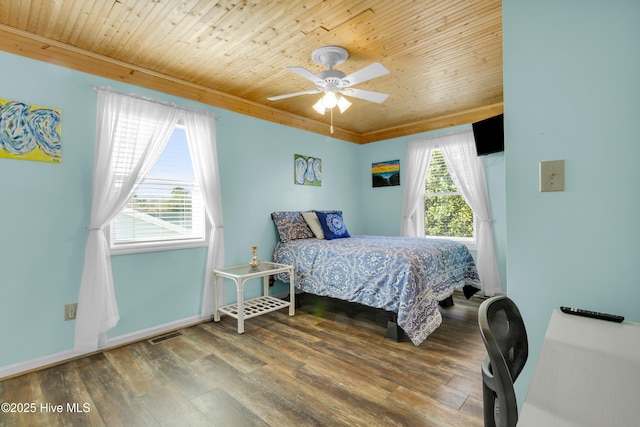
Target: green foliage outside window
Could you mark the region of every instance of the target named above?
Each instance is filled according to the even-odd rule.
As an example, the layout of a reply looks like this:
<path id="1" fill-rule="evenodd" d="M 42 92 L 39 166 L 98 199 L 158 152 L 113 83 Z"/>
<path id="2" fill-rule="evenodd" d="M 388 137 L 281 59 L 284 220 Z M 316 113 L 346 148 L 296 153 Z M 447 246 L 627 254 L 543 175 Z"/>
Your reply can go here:
<path id="1" fill-rule="evenodd" d="M 425 211 L 425 235 L 430 236 L 455 237 L 473 237 L 473 212 L 458 192 L 450 176 L 440 150 L 433 150 L 426 182 Z"/>

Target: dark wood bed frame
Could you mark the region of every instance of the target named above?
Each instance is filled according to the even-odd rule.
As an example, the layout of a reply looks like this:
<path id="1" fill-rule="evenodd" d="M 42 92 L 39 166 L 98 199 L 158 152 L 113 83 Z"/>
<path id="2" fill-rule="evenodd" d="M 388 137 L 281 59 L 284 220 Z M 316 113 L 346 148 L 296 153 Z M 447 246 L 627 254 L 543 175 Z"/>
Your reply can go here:
<path id="1" fill-rule="evenodd" d="M 360 306 L 372 310 L 380 310 L 386 312 L 389 317 L 387 324 L 387 328 L 385 338 L 395 342 L 399 342 L 403 341 L 405 337 L 405 333 L 397 323 L 397 313 L 385 310 L 367 306 L 362 304 L 340 300 L 335 298 L 318 296 L 318 295 L 302 292 L 300 293 L 296 293 L 296 297 L 295 302 L 296 308 L 300 308 L 302 304 L 301 301 L 301 296 L 306 295 L 313 295 L 318 298 L 326 298 L 347 303 L 351 305 Z M 439 302 L 440 307 L 450 307 L 454 305 L 453 295 Z M 289 300 L 289 294 L 285 299 Z"/>

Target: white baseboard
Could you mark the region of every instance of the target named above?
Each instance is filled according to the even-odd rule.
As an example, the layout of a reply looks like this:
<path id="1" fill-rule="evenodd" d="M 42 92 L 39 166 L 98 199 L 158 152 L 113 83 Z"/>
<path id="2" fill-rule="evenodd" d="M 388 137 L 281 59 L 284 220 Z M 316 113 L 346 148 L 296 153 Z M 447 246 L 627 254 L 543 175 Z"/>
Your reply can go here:
<path id="1" fill-rule="evenodd" d="M 190 326 L 213 319 L 214 317 L 204 318 L 199 315 L 172 322 L 146 329 L 108 339 L 107 345 L 99 351 L 102 351 L 112 347 L 116 347 L 146 339 L 178 329 Z"/>
<path id="2" fill-rule="evenodd" d="M 203 317 L 199 315 L 187 318 L 142 330 L 108 339 L 107 345 L 96 352 L 83 353 L 79 353 L 69 350 L 1 367 L 0 368 L 0 381 L 15 376 L 32 371 L 42 369 L 68 361 L 77 358 L 85 356 L 146 339 L 175 330 L 212 320 L 212 317 Z"/>
<path id="3" fill-rule="evenodd" d="M 14 364 L 5 366 L 0 368 L 0 381 L 20 374 L 58 364 L 65 361 L 81 356 L 75 353 L 71 350 L 61 352 Z"/>

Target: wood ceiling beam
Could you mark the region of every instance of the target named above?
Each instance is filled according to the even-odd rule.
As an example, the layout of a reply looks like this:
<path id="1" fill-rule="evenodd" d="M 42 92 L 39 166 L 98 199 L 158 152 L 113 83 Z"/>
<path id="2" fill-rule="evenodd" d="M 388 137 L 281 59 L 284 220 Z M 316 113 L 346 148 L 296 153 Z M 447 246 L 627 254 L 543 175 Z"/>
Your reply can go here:
<path id="1" fill-rule="evenodd" d="M 429 118 L 416 122 L 377 131 L 362 134 L 336 127 L 332 135 L 328 123 L 310 119 L 251 101 L 145 69 L 40 36 L 2 24 L 0 24 L 0 50 L 129 84 L 147 88 L 249 116 L 358 144 L 364 144 L 473 122 L 502 113 L 504 104 L 500 103 L 467 111 L 453 113 L 440 117 Z"/>
<path id="2" fill-rule="evenodd" d="M 456 112 L 443 116 L 430 118 L 404 125 L 362 134 L 360 143 L 363 144 L 409 135 L 411 135 L 456 126 L 472 123 L 501 114 L 504 110 L 502 102 L 461 112 Z"/>

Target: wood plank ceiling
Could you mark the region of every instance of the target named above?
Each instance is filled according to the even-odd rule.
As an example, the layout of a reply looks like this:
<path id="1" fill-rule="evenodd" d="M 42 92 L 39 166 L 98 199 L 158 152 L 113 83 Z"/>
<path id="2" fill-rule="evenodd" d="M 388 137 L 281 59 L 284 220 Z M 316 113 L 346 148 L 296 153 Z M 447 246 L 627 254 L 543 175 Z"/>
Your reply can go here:
<path id="1" fill-rule="evenodd" d="M 266 100 L 271 96 L 313 89 L 313 83 L 287 70 L 285 66 L 301 66 L 316 74 L 325 69 L 311 60 L 311 52 L 320 46 L 337 45 L 349 50 L 349 59 L 335 68 L 348 74 L 378 61 L 391 72 L 387 75 L 359 84 L 356 88 L 388 93 L 390 97 L 381 104 L 350 98 L 354 105 L 344 113 L 334 112 L 334 137 L 357 143 L 366 143 L 475 121 L 501 113 L 503 108 L 501 0 L 360 1 L 298 0 L 265 1 L 261 0 L 0 0 L 0 50 L 17 54 L 199 101 L 207 104 L 329 136 L 329 114 L 319 115 L 311 107 L 321 95 L 307 95 L 275 101 Z"/>

